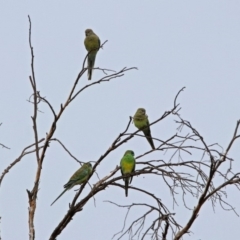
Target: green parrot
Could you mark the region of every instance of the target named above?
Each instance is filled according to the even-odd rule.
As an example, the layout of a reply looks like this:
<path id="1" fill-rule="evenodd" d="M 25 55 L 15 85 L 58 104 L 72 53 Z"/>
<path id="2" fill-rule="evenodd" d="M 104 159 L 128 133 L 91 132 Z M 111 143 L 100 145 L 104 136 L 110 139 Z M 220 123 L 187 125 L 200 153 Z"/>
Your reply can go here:
<path id="1" fill-rule="evenodd" d="M 72 176 L 68 182 L 64 185 L 65 190 L 57 197 L 51 205 L 52 206 L 66 191 L 70 189 L 74 186 L 79 184 L 79 185 L 87 181 L 89 177 L 92 172 L 92 166 L 90 162 L 86 163 L 84 163 Z"/>
<path id="2" fill-rule="evenodd" d="M 134 152 L 131 150 L 127 150 L 121 160 L 120 164 L 122 176 L 123 176 L 127 174 L 131 173 L 135 171 L 135 163 Z M 132 176 L 128 177 L 123 178 L 123 179 L 125 183 L 125 192 L 126 198 L 128 195 L 128 187 L 132 180 Z"/>
<path id="3" fill-rule="evenodd" d="M 152 148 L 152 149 L 156 149 L 155 148 L 152 137 L 151 138 L 151 133 L 149 125 L 148 117 L 144 108 L 138 108 L 133 118 L 134 125 L 139 129 L 141 129 L 146 137 Z"/>
<path id="4" fill-rule="evenodd" d="M 91 80 L 92 74 L 92 69 L 94 66 L 96 55 L 99 49 L 101 44 L 100 41 L 99 37 L 94 33 L 92 29 L 86 29 L 85 31 L 86 37 L 84 41 L 85 47 L 88 52 L 89 52 L 88 57 L 88 80 Z"/>

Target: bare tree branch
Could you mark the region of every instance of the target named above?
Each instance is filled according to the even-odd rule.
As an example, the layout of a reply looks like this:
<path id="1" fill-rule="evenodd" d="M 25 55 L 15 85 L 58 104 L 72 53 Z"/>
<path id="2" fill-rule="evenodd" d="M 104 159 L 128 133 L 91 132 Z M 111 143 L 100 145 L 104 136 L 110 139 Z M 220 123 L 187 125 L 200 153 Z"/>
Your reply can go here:
<path id="1" fill-rule="evenodd" d="M 10 149 L 10 148 L 1 143 L 0 142 L 0 146 L 2 146 L 2 148 Z"/>
<path id="2" fill-rule="evenodd" d="M 76 161 L 81 164 L 85 163 L 79 160 L 71 154 L 71 153 L 65 146 L 61 141 L 55 138 L 52 138 L 51 141 L 55 141 L 59 143 L 68 154 Z"/>
<path id="3" fill-rule="evenodd" d="M 5 176 L 13 166 L 17 164 L 19 162 L 20 162 L 23 157 L 27 155 L 35 152 L 36 151 L 35 149 L 33 150 L 27 151 L 27 150 L 35 145 L 35 144 L 36 143 L 32 144 L 24 148 L 21 153 L 19 157 L 14 160 L 3 172 L 0 177 L 0 186 L 2 182 L 2 181 Z M 38 144 L 44 141 L 44 139 L 40 139 L 42 140 L 39 140 Z M 43 146 L 39 147 L 39 149 L 43 148 L 41 147 Z"/>

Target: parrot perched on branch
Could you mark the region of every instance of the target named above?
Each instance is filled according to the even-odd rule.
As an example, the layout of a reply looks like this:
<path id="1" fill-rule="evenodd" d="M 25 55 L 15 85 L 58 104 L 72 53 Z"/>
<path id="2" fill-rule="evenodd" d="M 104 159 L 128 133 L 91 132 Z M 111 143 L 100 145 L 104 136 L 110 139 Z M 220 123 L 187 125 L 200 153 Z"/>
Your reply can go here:
<path id="1" fill-rule="evenodd" d="M 84 41 L 85 47 L 88 52 L 88 80 L 91 80 L 92 74 L 93 69 L 92 69 L 94 66 L 96 55 L 99 49 L 101 44 L 100 41 L 99 37 L 94 33 L 92 29 L 86 29 L 85 32 L 86 37 Z"/>
<path id="2" fill-rule="evenodd" d="M 92 172 L 92 166 L 90 162 L 86 163 L 84 163 L 72 176 L 68 182 L 64 185 L 65 190 L 57 197 L 51 205 L 53 205 L 66 191 L 70 189 L 74 186 L 79 184 L 79 185 L 87 181 Z"/>
<path id="3" fill-rule="evenodd" d="M 146 110 L 143 108 L 138 108 L 133 118 L 134 125 L 139 129 L 142 130 L 144 134 L 152 148 L 152 149 L 156 149 L 155 148 L 151 134 L 148 118 L 147 113 L 146 115 Z"/>
<path id="4" fill-rule="evenodd" d="M 133 173 L 135 170 L 135 163 L 134 152 L 131 150 L 127 150 L 121 160 L 120 164 L 122 176 L 128 175 L 129 173 Z M 129 176 L 131 177 L 124 177 L 123 180 L 125 183 L 125 192 L 126 198 L 128 195 L 128 187 L 132 180 L 133 176 Z"/>

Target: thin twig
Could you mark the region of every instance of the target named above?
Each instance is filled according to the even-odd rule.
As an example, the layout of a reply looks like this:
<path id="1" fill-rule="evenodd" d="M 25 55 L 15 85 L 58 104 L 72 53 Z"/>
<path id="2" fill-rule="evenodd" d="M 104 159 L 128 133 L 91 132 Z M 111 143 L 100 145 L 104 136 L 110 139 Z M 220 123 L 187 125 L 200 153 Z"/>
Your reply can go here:
<path id="1" fill-rule="evenodd" d="M 24 148 L 18 158 L 17 158 L 5 169 L 1 175 L 0 180 L 0 186 L 5 175 L 9 172 L 11 168 L 19 162 L 20 162 L 20 161 L 23 157 L 27 155 L 35 152 L 36 151 L 35 149 L 33 150 L 27 151 L 27 150 L 35 145 L 35 144 L 36 143 L 32 144 Z M 43 139 L 39 140 L 38 144 L 44 141 L 44 137 Z M 39 149 L 43 148 L 41 147 L 43 146 L 39 147 Z"/>

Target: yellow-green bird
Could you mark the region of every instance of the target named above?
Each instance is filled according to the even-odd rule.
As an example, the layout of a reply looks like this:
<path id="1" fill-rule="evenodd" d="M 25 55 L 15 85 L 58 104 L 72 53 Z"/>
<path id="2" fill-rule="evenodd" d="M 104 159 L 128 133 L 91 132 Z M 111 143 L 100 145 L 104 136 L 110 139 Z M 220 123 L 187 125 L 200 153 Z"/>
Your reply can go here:
<path id="1" fill-rule="evenodd" d="M 156 149 L 155 148 L 151 134 L 148 118 L 147 113 L 146 115 L 146 110 L 143 108 L 138 108 L 133 118 L 134 125 L 139 129 L 143 131 L 144 134 L 152 148 L 152 149 Z"/>
<path id="2" fill-rule="evenodd" d="M 72 176 L 68 182 L 64 185 L 65 190 L 57 197 L 51 205 L 53 205 L 66 191 L 70 189 L 74 186 L 79 184 L 79 185 L 87 181 L 92 172 L 92 166 L 90 162 L 86 163 L 84 163 Z"/>
<path id="3" fill-rule="evenodd" d="M 92 74 L 93 69 L 92 69 L 94 66 L 96 55 L 99 49 L 101 44 L 100 41 L 99 37 L 94 33 L 92 29 L 86 29 L 85 32 L 86 37 L 84 41 L 85 47 L 88 52 L 89 52 L 88 57 L 88 80 L 91 80 Z"/>
<path id="4" fill-rule="evenodd" d="M 127 150 L 121 160 L 120 164 L 122 176 L 128 175 L 129 173 L 133 173 L 135 170 L 135 163 L 134 152 L 131 150 Z M 128 187 L 132 180 L 133 176 L 129 177 L 124 177 L 123 180 L 125 183 L 125 192 L 126 198 L 128 195 Z"/>

